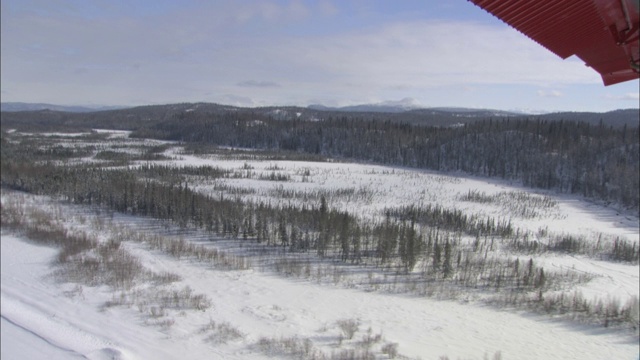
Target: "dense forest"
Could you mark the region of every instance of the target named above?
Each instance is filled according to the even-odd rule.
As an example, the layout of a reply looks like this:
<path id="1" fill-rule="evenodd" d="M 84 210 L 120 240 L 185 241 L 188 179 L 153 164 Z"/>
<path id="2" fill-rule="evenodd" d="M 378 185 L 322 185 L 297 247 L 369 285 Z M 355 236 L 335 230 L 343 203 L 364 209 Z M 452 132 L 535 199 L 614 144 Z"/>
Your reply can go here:
<path id="1" fill-rule="evenodd" d="M 239 147 L 294 151 L 355 160 L 443 171 L 460 171 L 470 174 L 518 181 L 526 186 L 556 190 L 563 193 L 577 194 L 637 210 L 639 202 L 639 171 L 640 155 L 638 128 L 616 128 L 570 121 L 490 119 L 454 127 L 439 127 L 417 126 L 391 122 L 369 121 L 364 118 L 331 117 L 321 122 L 306 122 L 295 120 L 277 120 L 232 114 L 214 117 L 182 112 L 173 119 L 134 131 L 134 136 Z"/>
<path id="2" fill-rule="evenodd" d="M 288 151 L 383 164 L 443 171 L 454 171 L 515 181 L 534 188 L 552 189 L 562 193 L 575 194 L 639 211 L 640 136 L 637 111 L 629 110 L 602 114 L 598 122 L 595 115 L 576 113 L 551 114 L 535 117 L 509 117 L 487 118 L 485 114 L 464 117 L 438 112 L 412 111 L 398 114 L 326 112 L 300 108 L 269 108 L 247 109 L 211 104 L 183 104 L 155 106 L 81 114 L 64 113 L 47 111 L 18 113 L 2 113 L 3 130 L 9 128 L 50 130 L 61 129 L 111 128 L 133 130 L 132 136 L 221 146 Z"/>

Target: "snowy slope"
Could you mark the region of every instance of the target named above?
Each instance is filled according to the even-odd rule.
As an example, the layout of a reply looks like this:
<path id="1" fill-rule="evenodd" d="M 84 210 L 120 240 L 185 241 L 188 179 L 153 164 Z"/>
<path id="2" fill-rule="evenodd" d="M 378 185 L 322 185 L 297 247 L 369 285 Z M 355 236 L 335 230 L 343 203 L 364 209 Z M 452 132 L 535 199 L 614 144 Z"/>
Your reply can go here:
<path id="1" fill-rule="evenodd" d="M 257 265 L 247 270 L 219 270 L 190 258 L 176 258 L 137 242 L 125 240 L 120 246 L 139 260 L 145 269 L 157 273 L 170 272 L 181 278 L 169 287 L 179 289 L 188 286 L 194 293 L 205 294 L 212 306 L 203 310 L 171 309 L 157 319 L 149 316 L 144 304 L 105 306 L 122 298 L 123 291 L 59 281 L 54 278 L 56 249 L 37 245 L 18 233 L 4 229 L 0 240 L 1 272 L 2 358 L 37 359 L 259 359 L 292 358 L 275 345 L 265 352 L 265 343 L 277 344 L 282 339 L 308 339 L 318 354 L 338 356 L 342 351 L 370 349 L 378 359 L 390 358 L 381 352 L 384 345 L 397 343 L 399 353 L 410 358 L 435 359 L 445 355 L 452 359 L 492 358 L 498 351 L 503 359 L 639 359 L 638 332 L 588 325 L 520 311 L 502 309 L 465 297 L 446 301 L 412 295 L 370 290 L 339 279 L 334 282 L 315 277 L 285 278 Z M 250 177 L 189 184 L 198 191 L 211 194 L 243 188 L 242 200 L 301 205 L 303 200 L 279 196 L 285 190 L 295 190 L 315 200 L 318 194 L 327 194 L 329 207 L 356 213 L 361 219 L 380 219 L 385 206 L 437 204 L 478 216 L 509 217 L 515 226 L 535 236 L 543 232 L 579 235 L 589 239 L 616 237 L 639 243 L 638 217 L 591 203 L 581 198 L 531 190 L 502 181 L 374 165 L 288 161 L 235 160 L 226 157 L 184 155 L 177 146 L 164 153 L 175 160 L 157 162 L 177 166 L 209 165 L 254 174 Z M 64 227 L 84 231 L 102 241 L 126 230 L 154 235 L 171 231 L 171 227 L 152 220 L 86 209 L 45 198 L 2 191 L 3 208 L 9 204 L 36 208 L 48 213 Z M 591 274 L 593 280 L 573 287 L 589 298 L 627 300 L 640 294 L 638 265 L 609 262 L 595 258 L 544 253 L 535 259 L 549 271 L 569 270 Z M 535 216 L 517 216 L 506 200 L 482 204 L 460 199 L 471 190 L 501 199 L 524 192 L 533 197 L 551 197 L 554 206 L 538 210 Z M 346 339 L 339 323 L 348 320 L 356 321 L 359 327 L 352 340 Z M 206 242 L 195 236 L 186 240 L 229 251 L 228 241 Z M 259 176 L 275 172 L 291 177 L 289 182 L 266 181 Z M 137 283 L 126 296 L 161 287 L 144 283 Z M 366 345 L 364 338 L 381 335 L 373 344 Z M 337 189 L 348 195 L 333 196 Z M 116 141 L 127 134 L 118 133 Z"/>
<path id="2" fill-rule="evenodd" d="M 411 357 L 434 358 L 445 354 L 453 358 L 478 358 L 501 350 L 504 359 L 580 359 L 635 358 L 638 353 L 636 338 L 627 334 L 609 333 L 587 327 L 569 326 L 540 317 L 502 311 L 477 305 L 361 292 L 287 280 L 252 271 L 207 271 L 196 265 L 169 259 L 165 256 L 139 249 L 134 253 L 155 269 L 165 268 L 177 272 L 197 291 L 206 292 L 213 300 L 214 308 L 203 313 L 176 318 L 176 325 L 168 331 L 142 326 L 131 309 L 112 309 L 102 312 L 95 305 L 109 295 L 94 288 L 81 298 L 66 298 L 57 287 L 44 278 L 53 253 L 51 249 L 34 246 L 17 237 L 2 234 L 2 278 L 3 356 L 35 359 L 46 353 L 48 358 L 71 358 L 84 356 L 91 359 L 115 358 L 128 359 L 173 359 L 188 354 L 189 359 L 222 358 L 264 358 L 249 346 L 261 336 L 293 336 L 308 337 L 319 344 L 328 343 L 328 348 L 336 345 L 339 334 L 334 324 L 341 319 L 358 318 L 362 331 L 370 326 L 374 333 L 382 332 L 387 340 L 400 343 L 400 352 Z M 246 334 L 240 343 L 216 347 L 204 343 L 195 330 L 211 319 L 220 322 L 228 321 Z M 28 352 L 24 352 L 20 342 L 37 345 L 27 347 Z"/>
<path id="3" fill-rule="evenodd" d="M 341 348 L 355 348 L 370 327 L 372 334 L 382 334 L 385 343 L 397 343 L 401 354 L 415 358 L 430 359 L 445 355 L 451 358 L 477 359 L 500 352 L 504 359 L 632 359 L 638 356 L 637 336 L 622 330 L 611 330 L 550 320 L 543 316 L 496 309 L 481 304 L 434 300 L 411 296 L 367 292 L 308 281 L 285 279 L 255 270 L 233 271 L 217 271 L 187 259 L 178 260 L 138 243 L 125 243 L 127 250 L 141 260 L 146 268 L 156 272 L 169 271 L 181 276 L 180 287 L 187 285 L 197 292 L 206 294 L 212 301 L 212 307 L 202 312 L 176 312 L 168 315 L 176 323 L 167 328 L 148 325 L 135 307 L 103 307 L 104 303 L 118 295 L 105 287 L 85 287 L 79 292 L 74 284 L 58 284 L 49 275 L 56 250 L 29 243 L 23 238 L 3 232 L 2 237 L 2 346 L 3 356 L 36 359 L 43 357 L 106 359 L 173 359 L 186 357 L 190 359 L 253 359 L 274 358 L 259 351 L 256 344 L 263 338 L 309 338 L 317 349 L 329 355 Z M 605 280 L 614 278 L 625 291 L 637 294 L 632 271 L 623 271 L 624 265 L 583 262 L 589 272 L 598 267 L 605 282 L 596 284 L 605 292 L 613 285 Z M 201 329 L 212 321 L 218 324 L 228 323 L 242 333 L 243 337 L 222 344 L 209 341 Z M 345 319 L 355 319 L 360 325 L 354 339 L 340 341 L 341 333 L 337 323 Z M 61 217 L 70 226 L 77 226 L 77 211 L 58 207 L 55 211 L 69 214 Z M 116 216 L 117 229 L 128 221 L 132 226 L 144 224 Z M 628 266 L 629 270 L 635 269 L 635 284 L 638 278 L 637 267 Z M 89 215 L 85 215 L 84 223 L 91 223 Z M 100 236 L 108 237 L 108 226 Z M 20 344 L 29 344 L 26 351 Z M 549 258 L 550 262 L 565 260 Z"/>

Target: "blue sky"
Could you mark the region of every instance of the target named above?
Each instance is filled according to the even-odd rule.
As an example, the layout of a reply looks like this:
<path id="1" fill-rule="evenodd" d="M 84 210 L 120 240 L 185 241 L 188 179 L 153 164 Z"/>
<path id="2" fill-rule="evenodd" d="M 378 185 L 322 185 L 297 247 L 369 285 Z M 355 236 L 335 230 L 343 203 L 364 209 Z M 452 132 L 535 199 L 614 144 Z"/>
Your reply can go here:
<path id="1" fill-rule="evenodd" d="M 137 105 L 203 101 L 245 106 L 322 104 L 336 106 L 393 101 L 402 101 L 426 107 L 448 106 L 543 111 L 603 111 L 639 107 L 639 81 L 604 87 L 598 74 L 576 58 L 561 59 L 466 0 L 354 0 L 286 1 L 228 0 L 139 1 L 101 0 L 1 0 L 1 98 L 3 102 L 42 102 L 66 105 Z"/>

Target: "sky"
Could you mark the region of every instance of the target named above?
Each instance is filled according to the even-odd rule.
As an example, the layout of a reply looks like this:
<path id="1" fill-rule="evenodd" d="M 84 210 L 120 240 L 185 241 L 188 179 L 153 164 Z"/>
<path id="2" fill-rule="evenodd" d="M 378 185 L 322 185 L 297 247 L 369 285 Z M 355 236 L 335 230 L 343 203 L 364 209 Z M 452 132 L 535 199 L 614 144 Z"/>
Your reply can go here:
<path id="1" fill-rule="evenodd" d="M 408 104 L 424 107 L 461 107 L 529 111 L 607 111 L 624 108 L 639 108 L 639 80 L 604 87 L 600 75 L 577 58 L 562 59 L 466 0 L 316 0 L 215 0 L 1 0 L 1 102 L 37 102 L 64 105 L 98 106 L 107 105 L 127 106 L 187 102 L 212 102 L 237 106 L 310 105 L 342 106 L 383 102 Z"/>

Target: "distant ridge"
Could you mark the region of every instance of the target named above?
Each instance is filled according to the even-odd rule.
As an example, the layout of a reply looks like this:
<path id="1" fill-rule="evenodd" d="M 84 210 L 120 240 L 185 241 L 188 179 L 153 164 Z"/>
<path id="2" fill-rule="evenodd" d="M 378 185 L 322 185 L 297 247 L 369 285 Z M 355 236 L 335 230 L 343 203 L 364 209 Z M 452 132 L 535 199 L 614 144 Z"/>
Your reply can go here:
<path id="1" fill-rule="evenodd" d="M 122 106 L 97 106 L 93 107 L 79 106 L 70 106 L 58 105 L 43 103 L 34 103 L 12 102 L 4 102 L 0 104 L 0 111 L 14 112 L 27 111 L 37 111 L 46 110 L 66 112 L 89 112 L 113 110 L 127 108 Z"/>
<path id="2" fill-rule="evenodd" d="M 493 109 L 482 109 L 458 107 L 430 107 L 426 108 L 404 100 L 396 102 L 387 102 L 372 104 L 364 104 L 340 107 L 332 107 L 316 104 L 307 106 L 309 109 L 323 111 L 354 112 L 396 113 L 410 112 L 414 113 L 451 115 L 461 117 L 480 117 L 493 116 L 497 117 L 504 116 L 521 116 L 526 114 L 522 112 L 497 110 Z"/>
<path id="3" fill-rule="evenodd" d="M 138 126 L 166 120 L 184 113 L 202 114 L 204 117 L 229 113 L 248 113 L 280 120 L 320 121 L 331 118 L 344 117 L 364 118 L 377 121 L 389 121 L 414 125 L 429 126 L 456 126 L 486 119 L 499 119 L 585 122 L 591 124 L 618 127 L 626 126 L 637 127 L 640 123 L 640 109 L 622 109 L 599 113 L 593 112 L 558 112 L 542 114 L 535 114 L 489 109 L 479 109 L 452 107 L 414 108 L 410 101 L 401 100 L 397 102 L 388 102 L 370 105 L 359 105 L 340 108 L 317 105 L 306 107 L 289 106 L 241 107 L 211 103 L 180 103 L 131 107 L 102 107 L 62 106 L 48 104 L 2 103 L 2 128 L 16 127 L 30 123 L 50 127 L 56 124 L 64 124 L 78 128 L 90 126 L 95 127 L 111 127 L 123 130 L 130 130 Z"/>
<path id="4" fill-rule="evenodd" d="M 603 126 L 608 126 L 621 127 L 625 125 L 630 126 L 640 126 L 640 109 L 619 109 L 602 113 L 586 112 L 558 112 L 541 115 L 533 117 L 539 119 L 556 121 L 560 120 L 573 121 L 580 121 L 596 125 L 602 122 Z"/>

